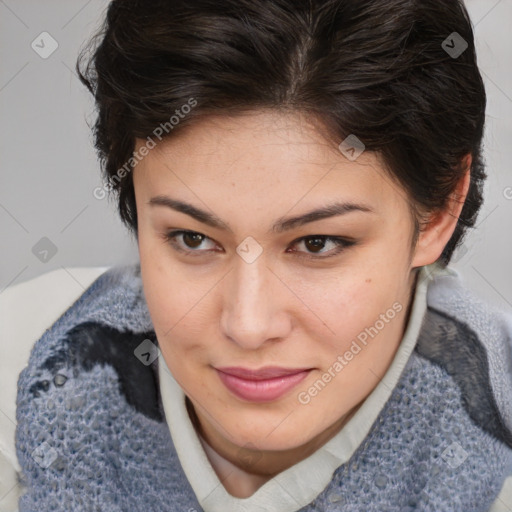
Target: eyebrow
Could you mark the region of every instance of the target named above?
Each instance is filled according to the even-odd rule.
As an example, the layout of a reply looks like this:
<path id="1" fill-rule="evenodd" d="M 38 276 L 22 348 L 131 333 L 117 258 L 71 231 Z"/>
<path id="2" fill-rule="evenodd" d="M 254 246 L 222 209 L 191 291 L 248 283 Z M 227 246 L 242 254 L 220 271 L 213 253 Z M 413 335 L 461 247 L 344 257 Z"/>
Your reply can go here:
<path id="1" fill-rule="evenodd" d="M 355 211 L 374 213 L 376 212 L 368 205 L 351 202 L 335 202 L 327 206 L 313 210 L 297 216 L 279 218 L 270 230 L 275 233 L 280 233 L 291 230 L 306 224 L 327 218 L 343 215 Z M 190 204 L 163 195 L 159 195 L 151 198 L 147 203 L 151 206 L 163 206 L 188 215 L 200 222 L 217 229 L 226 230 L 232 233 L 231 227 L 217 216 Z"/>

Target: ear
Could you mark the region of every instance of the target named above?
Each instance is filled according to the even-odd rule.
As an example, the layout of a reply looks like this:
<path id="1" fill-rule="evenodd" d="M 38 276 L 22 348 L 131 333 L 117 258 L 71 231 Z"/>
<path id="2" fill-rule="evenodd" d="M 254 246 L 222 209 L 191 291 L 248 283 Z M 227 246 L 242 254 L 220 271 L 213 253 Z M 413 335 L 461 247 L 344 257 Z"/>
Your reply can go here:
<path id="1" fill-rule="evenodd" d="M 414 268 L 433 263 L 440 257 L 444 248 L 450 239 L 455 229 L 469 189 L 470 181 L 470 171 L 472 160 L 471 154 L 468 154 L 464 157 L 466 170 L 449 199 L 446 209 L 441 212 L 434 214 L 430 219 L 427 226 L 423 226 L 418 238 L 411 263 L 411 268 Z"/>

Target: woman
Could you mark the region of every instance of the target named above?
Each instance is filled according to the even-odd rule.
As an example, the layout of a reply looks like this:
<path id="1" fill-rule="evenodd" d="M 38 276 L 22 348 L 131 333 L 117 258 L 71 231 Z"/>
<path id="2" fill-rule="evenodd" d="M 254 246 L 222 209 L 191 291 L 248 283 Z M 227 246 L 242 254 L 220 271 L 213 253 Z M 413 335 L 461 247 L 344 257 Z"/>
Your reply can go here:
<path id="1" fill-rule="evenodd" d="M 111 269 L 99 278 L 37 343 L 18 383 L 17 449 L 27 488 L 19 510 L 198 510 L 213 511 L 414 510 L 487 511 L 506 504 L 505 480 L 512 472 L 510 326 L 505 317 L 470 294 L 447 264 L 480 210 L 485 173 L 481 153 L 486 97 L 476 60 L 472 27 L 464 5 L 457 1 L 386 0 L 141 2 L 112 0 L 91 58 L 82 67 L 85 51 L 76 66 L 82 81 L 95 96 L 98 113 L 94 134 L 106 181 L 93 195 L 115 194 L 121 217 L 137 240 L 141 265 Z"/>

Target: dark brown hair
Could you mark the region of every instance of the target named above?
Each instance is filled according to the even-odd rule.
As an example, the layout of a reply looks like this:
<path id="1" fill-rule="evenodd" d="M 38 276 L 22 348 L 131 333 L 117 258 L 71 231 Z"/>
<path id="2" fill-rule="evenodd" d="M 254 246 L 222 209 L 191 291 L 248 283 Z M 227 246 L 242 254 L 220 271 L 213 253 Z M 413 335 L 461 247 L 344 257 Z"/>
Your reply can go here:
<path id="1" fill-rule="evenodd" d="M 165 138 L 207 114 L 234 114 L 258 108 L 300 112 L 318 120 L 336 145 L 352 133 L 365 144 L 365 149 L 379 153 L 391 177 L 405 189 L 415 215 L 416 228 L 421 227 L 425 212 L 434 213 L 445 208 L 465 170 L 464 155 L 472 154 L 470 189 L 455 230 L 439 260 L 447 265 L 455 248 L 460 244 L 467 228 L 473 226 L 482 203 L 483 182 L 486 176 L 481 151 L 486 105 L 485 88 L 477 66 L 472 25 L 463 2 L 456 0 L 262 0 L 112 0 L 101 27 L 80 53 L 76 66 L 80 79 L 94 95 L 98 114 L 94 127 L 95 144 L 109 189 L 116 195 L 121 218 L 137 237 L 137 213 L 131 172 L 135 138 L 150 138 L 157 127 L 165 127 Z M 183 108 L 194 100 L 194 108 Z"/>

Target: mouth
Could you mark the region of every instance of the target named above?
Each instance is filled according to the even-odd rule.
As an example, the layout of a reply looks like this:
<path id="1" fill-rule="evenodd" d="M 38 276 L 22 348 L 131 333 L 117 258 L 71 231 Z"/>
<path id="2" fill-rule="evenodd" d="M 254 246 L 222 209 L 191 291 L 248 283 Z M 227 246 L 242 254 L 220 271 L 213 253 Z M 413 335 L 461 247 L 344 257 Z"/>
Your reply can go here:
<path id="1" fill-rule="evenodd" d="M 290 390 L 307 377 L 312 368 L 303 368 L 289 369 L 277 367 L 267 367 L 257 370 L 253 370 L 237 367 L 227 367 L 223 368 L 215 368 L 220 379 L 229 391 L 237 397 L 252 402 L 267 402 L 275 400 L 281 397 Z"/>

